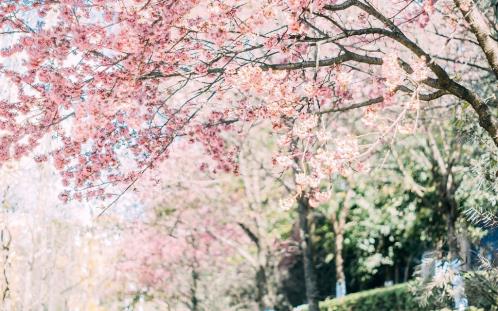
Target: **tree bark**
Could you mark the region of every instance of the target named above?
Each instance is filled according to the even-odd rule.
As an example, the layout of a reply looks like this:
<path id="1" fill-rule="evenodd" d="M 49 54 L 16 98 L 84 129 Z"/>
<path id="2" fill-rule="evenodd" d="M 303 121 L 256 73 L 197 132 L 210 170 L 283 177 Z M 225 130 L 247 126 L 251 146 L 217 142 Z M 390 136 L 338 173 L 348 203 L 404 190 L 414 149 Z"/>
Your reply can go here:
<path id="1" fill-rule="evenodd" d="M 404 268 L 403 282 L 407 282 L 409 277 L 410 267 L 413 257 L 411 253 L 408 257 L 405 269 Z"/>
<path id="2" fill-rule="evenodd" d="M 456 221 L 457 217 L 456 212 L 456 206 L 450 202 L 445 202 L 446 208 L 447 233 L 448 246 L 450 259 L 450 260 L 457 259 L 459 254 L 458 247 L 458 240 L 456 232 Z"/>
<path id="3" fill-rule="evenodd" d="M 333 212 L 331 216 L 331 222 L 332 226 L 335 236 L 335 255 L 336 277 L 336 297 L 342 297 L 346 295 L 346 279 L 344 271 L 343 246 L 344 242 L 344 236 L 347 217 L 349 213 L 351 206 L 351 200 L 354 194 L 354 192 L 350 187 L 347 192 L 344 200 L 343 205 L 337 212 Z M 350 185 L 354 184 L 352 180 L 348 178 L 348 182 Z"/>
<path id="4" fill-rule="evenodd" d="M 198 311 L 199 309 L 199 302 L 197 290 L 197 283 L 199 276 L 196 267 L 196 265 L 192 265 L 191 278 L 192 276 L 192 284 L 190 289 L 191 293 L 190 310 L 193 311 Z"/>
<path id="5" fill-rule="evenodd" d="M 336 232 L 335 243 L 335 253 L 336 277 L 337 287 L 344 286 L 344 291 L 338 292 L 336 287 L 336 297 L 341 297 L 347 294 L 345 289 L 346 283 L 346 279 L 344 271 L 343 247 L 344 238 L 344 234 L 342 230 L 338 231 L 340 232 Z"/>
<path id="6" fill-rule="evenodd" d="M 246 234 L 256 247 L 257 251 L 257 262 L 255 278 L 256 288 L 256 301 L 258 305 L 258 310 L 263 311 L 266 309 L 265 298 L 268 292 L 268 284 L 266 269 L 266 265 L 267 261 L 261 245 L 260 238 L 247 226 L 240 222 L 238 224 Z"/>
<path id="7" fill-rule="evenodd" d="M 498 78 L 498 42 L 491 37 L 492 31 L 487 19 L 472 0 L 455 0 L 454 2 L 460 10 L 469 25 L 471 30 L 476 37 L 480 47 L 483 51 L 490 66 L 496 78 Z"/>
<path id="8" fill-rule="evenodd" d="M 257 295 L 256 299 L 258 304 L 258 307 L 260 311 L 264 311 L 266 308 L 265 304 L 264 299 L 267 293 L 267 281 L 265 267 L 261 265 L 260 265 L 256 273 L 256 277 Z"/>
<path id="9" fill-rule="evenodd" d="M 399 282 L 399 264 L 397 261 L 394 266 L 394 284 L 398 284 Z"/>
<path id="10" fill-rule="evenodd" d="M 2 287 L 0 287 L 3 291 L 1 296 L 3 301 L 5 302 L 10 292 L 9 284 L 9 280 L 7 275 L 7 271 L 9 264 L 10 251 L 10 247 L 12 240 L 12 236 L 10 232 L 6 226 L 4 229 L 0 230 L 0 242 L 2 243 L 1 247 L 1 251 L 4 253 L 3 257 L 3 283 L 4 283 Z"/>
<path id="11" fill-rule="evenodd" d="M 458 245 L 460 253 L 459 254 L 463 261 L 462 270 L 465 271 L 470 271 L 471 267 L 471 245 L 467 231 L 468 230 L 463 230 L 463 231 L 458 237 Z"/>
<path id="12" fill-rule="evenodd" d="M 430 130 L 427 131 L 428 143 L 440 174 L 441 175 L 438 187 L 442 213 L 446 219 L 447 231 L 447 242 L 449 253 L 449 259 L 454 260 L 459 258 L 458 239 L 456 231 L 456 223 L 458 216 L 458 204 L 455 198 L 455 194 L 457 190 L 458 186 L 456 185 L 452 170 L 453 168 L 453 160 L 446 161 L 443 155 L 439 148 L 435 139 Z"/>
<path id="13" fill-rule="evenodd" d="M 303 258 L 304 277 L 305 281 L 306 293 L 309 311 L 319 311 L 318 290 L 316 273 L 314 268 L 312 242 L 309 221 L 309 214 L 310 208 L 308 200 L 302 193 L 298 199 L 298 208 L 300 232 L 301 241 L 300 246 Z"/>

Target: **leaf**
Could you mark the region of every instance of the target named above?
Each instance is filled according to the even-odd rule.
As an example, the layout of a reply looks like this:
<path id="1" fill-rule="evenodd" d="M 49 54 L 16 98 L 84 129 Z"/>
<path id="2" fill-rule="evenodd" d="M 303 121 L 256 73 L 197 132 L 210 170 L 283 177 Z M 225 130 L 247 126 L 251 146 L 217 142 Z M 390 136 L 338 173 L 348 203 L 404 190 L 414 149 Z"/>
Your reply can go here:
<path id="1" fill-rule="evenodd" d="M 329 263 L 333 260 L 334 256 L 334 254 L 333 253 L 329 253 L 325 258 L 325 263 Z"/>

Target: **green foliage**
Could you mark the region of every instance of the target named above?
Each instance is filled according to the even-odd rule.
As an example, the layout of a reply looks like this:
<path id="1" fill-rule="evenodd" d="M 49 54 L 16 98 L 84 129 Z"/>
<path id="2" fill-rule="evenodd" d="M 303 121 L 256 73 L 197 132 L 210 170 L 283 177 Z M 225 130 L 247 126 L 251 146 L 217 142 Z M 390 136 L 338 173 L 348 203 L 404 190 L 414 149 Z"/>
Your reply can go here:
<path id="1" fill-rule="evenodd" d="M 405 310 L 418 310 L 419 306 L 412 294 L 408 289 L 408 285 L 406 283 L 389 287 L 370 290 L 349 295 L 341 299 L 334 299 L 323 302 L 321 309 L 325 311 L 355 311 L 388 310 L 396 310 L 400 311 Z"/>
<path id="2" fill-rule="evenodd" d="M 491 268 L 493 269 L 478 271 L 465 274 L 465 291 L 470 304 L 485 309 L 483 310 L 498 311 L 498 268 Z"/>
<path id="3" fill-rule="evenodd" d="M 469 307 L 465 310 L 468 311 L 485 311 L 485 309 L 479 308 L 472 306 Z M 442 309 L 438 310 L 440 311 L 453 311 L 452 309 L 448 308 L 444 308 Z"/>
<path id="4" fill-rule="evenodd" d="M 482 270 L 469 272 L 463 274 L 465 285 L 465 295 L 471 307 L 467 310 L 477 311 L 481 310 L 498 311 L 498 268 L 494 268 L 482 267 Z M 423 305 L 431 306 L 432 310 L 449 311 L 448 306 L 451 306 L 453 301 L 453 292 L 451 282 L 451 273 L 447 273 L 447 277 L 439 277 L 438 280 L 432 280 L 428 282 L 424 282 L 419 279 L 412 281 L 411 291 L 419 302 Z"/>
<path id="5" fill-rule="evenodd" d="M 331 299 L 321 302 L 320 307 L 321 311 L 369 311 L 378 310 L 401 311 L 430 310 L 422 308 L 409 289 L 409 282 L 388 287 L 369 290 L 351 294 L 339 299 Z M 303 310 L 307 310 L 305 307 Z"/>
<path id="6" fill-rule="evenodd" d="M 409 282 L 388 287 L 373 289 L 351 294 L 339 299 L 329 299 L 320 303 L 320 310 L 323 311 L 416 311 L 428 311 L 432 310 L 449 311 L 453 309 L 446 307 L 444 308 L 436 304 L 422 305 L 419 298 L 413 291 L 413 283 Z M 471 282 L 481 280 L 482 277 L 489 278 L 489 275 L 484 275 L 481 273 L 478 277 L 469 274 L 466 278 L 466 285 L 469 290 L 468 295 L 469 300 L 473 305 L 466 310 L 471 311 L 498 310 L 498 299 L 492 295 L 482 294 L 478 287 L 475 288 L 471 287 Z M 307 311 L 306 305 L 299 308 L 299 311 Z"/>
<path id="7" fill-rule="evenodd" d="M 459 110 L 437 118 L 427 114 L 427 123 L 416 133 L 404 137 L 381 152 L 382 167 L 374 168 L 366 174 L 356 174 L 352 177 L 345 178 L 338 176 L 327 190 L 331 192 L 331 200 L 314 210 L 313 236 L 315 263 L 318 276 L 319 296 L 323 298 L 334 293 L 335 285 L 335 234 L 331 224 L 334 215 L 338 216 L 344 208 L 348 190 L 353 190 L 345 225 L 343 254 L 348 293 L 382 286 L 386 281 L 405 282 L 413 279 L 413 275 L 424 253 L 434 251 L 444 257 L 449 251 L 448 220 L 451 220 L 460 243 L 469 243 L 475 247 L 486 233 L 487 227 L 498 226 L 498 155 L 494 146 L 480 129 L 469 126 L 477 123 L 466 119 L 475 117 Z M 452 297 L 444 291 L 451 288 L 451 284 L 445 288 L 436 288 L 430 292 L 429 310 L 439 310 L 452 304 Z M 302 278 L 302 269 L 295 269 L 290 275 L 295 274 Z M 421 295 L 413 293 L 418 302 L 422 303 Z M 476 303 L 476 307 L 486 308 L 484 304 Z M 294 303 L 303 303 L 304 296 Z M 298 258 L 295 265 L 303 265 Z M 391 310 L 382 308 L 373 308 L 373 310 Z M 299 291 L 304 293 L 304 285 Z"/>

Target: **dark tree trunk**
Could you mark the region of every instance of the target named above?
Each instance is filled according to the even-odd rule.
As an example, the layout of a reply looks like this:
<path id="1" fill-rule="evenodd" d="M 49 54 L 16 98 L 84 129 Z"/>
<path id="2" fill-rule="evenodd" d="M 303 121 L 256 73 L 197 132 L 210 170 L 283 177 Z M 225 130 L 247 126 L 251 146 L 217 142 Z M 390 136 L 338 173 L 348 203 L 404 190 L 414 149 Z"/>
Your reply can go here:
<path id="1" fill-rule="evenodd" d="M 10 246 L 12 241 L 12 237 L 11 233 L 7 227 L 3 228 L 5 229 L 0 230 L 0 236 L 1 248 L 0 250 L 4 252 L 4 264 L 2 273 L 3 277 L 3 284 L 0 288 L 3 289 L 2 297 L 2 301 L 6 301 L 10 294 L 9 281 L 7 275 L 7 271 L 9 264 L 10 250 Z"/>
<path id="2" fill-rule="evenodd" d="M 464 230 L 458 237 L 458 245 L 460 253 L 460 259 L 461 257 L 463 261 L 462 270 L 465 271 L 469 271 L 471 268 L 471 243 L 470 243 L 468 234 L 466 230 Z"/>
<path id="3" fill-rule="evenodd" d="M 255 276 L 256 290 L 256 301 L 258 305 L 258 309 L 262 311 L 266 310 L 265 300 L 268 290 L 266 267 L 267 260 L 262 258 L 263 254 L 262 246 L 258 235 L 253 232 L 250 228 L 243 223 L 239 222 L 238 224 L 246 234 L 256 247 L 257 251 L 257 267 Z"/>
<path id="4" fill-rule="evenodd" d="M 191 292 L 191 301 L 190 303 L 191 311 L 198 311 L 199 309 L 199 300 L 197 296 L 197 283 L 199 276 L 197 272 L 196 266 L 192 266 L 192 270 L 191 275 L 192 279 Z"/>
<path id="5" fill-rule="evenodd" d="M 458 258 L 459 253 L 458 248 L 458 240 L 456 230 L 457 211 L 456 206 L 456 202 L 452 202 L 452 198 L 446 200 L 445 204 L 446 208 L 447 236 L 449 253 L 450 260 L 454 260 L 454 259 Z"/>
<path id="6" fill-rule="evenodd" d="M 399 264 L 397 261 L 394 266 L 394 284 L 398 284 L 399 282 Z"/>
<path id="7" fill-rule="evenodd" d="M 413 259 L 413 255 L 411 253 L 408 257 L 406 264 L 406 266 L 404 270 L 403 281 L 403 282 L 407 282 L 409 278 L 410 274 L 410 269 L 411 263 Z"/>
<path id="8" fill-rule="evenodd" d="M 264 311 L 266 308 L 264 301 L 264 298 L 266 294 L 267 282 L 265 267 L 260 265 L 256 274 L 257 296 L 256 298 L 258 305 L 259 310 Z"/>
<path id="9" fill-rule="evenodd" d="M 301 195 L 298 200 L 298 209 L 299 217 L 300 235 L 301 239 L 300 248 L 303 258 L 303 263 L 306 293 L 309 311 L 319 311 L 317 279 L 314 267 L 313 258 L 312 240 L 310 232 L 309 215 L 310 207 L 307 199 Z"/>

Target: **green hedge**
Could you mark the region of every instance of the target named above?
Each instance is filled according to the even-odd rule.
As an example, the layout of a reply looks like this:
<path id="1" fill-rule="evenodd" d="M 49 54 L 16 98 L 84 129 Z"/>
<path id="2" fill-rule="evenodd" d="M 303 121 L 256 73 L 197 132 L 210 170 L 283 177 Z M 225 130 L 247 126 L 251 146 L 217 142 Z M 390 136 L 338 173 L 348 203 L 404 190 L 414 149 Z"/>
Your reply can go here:
<path id="1" fill-rule="evenodd" d="M 408 283 L 404 283 L 388 287 L 381 288 L 364 291 L 358 293 L 354 293 L 338 299 L 332 299 L 326 300 L 320 303 L 320 309 L 323 311 L 378 311 L 384 310 L 389 311 L 401 311 L 428 310 L 420 306 L 408 288 Z"/>
<path id="2" fill-rule="evenodd" d="M 415 296 L 410 289 L 410 283 L 403 283 L 392 286 L 374 289 L 351 294 L 338 299 L 330 299 L 320 302 L 320 310 L 323 311 L 431 311 L 435 310 L 446 311 L 451 311 L 451 309 L 441 309 L 441 307 L 431 306 L 422 306 L 417 300 Z M 470 307 L 466 311 L 483 311 L 492 309 L 481 309 L 474 307 Z M 294 310 L 307 311 L 307 307 L 303 305 Z"/>

